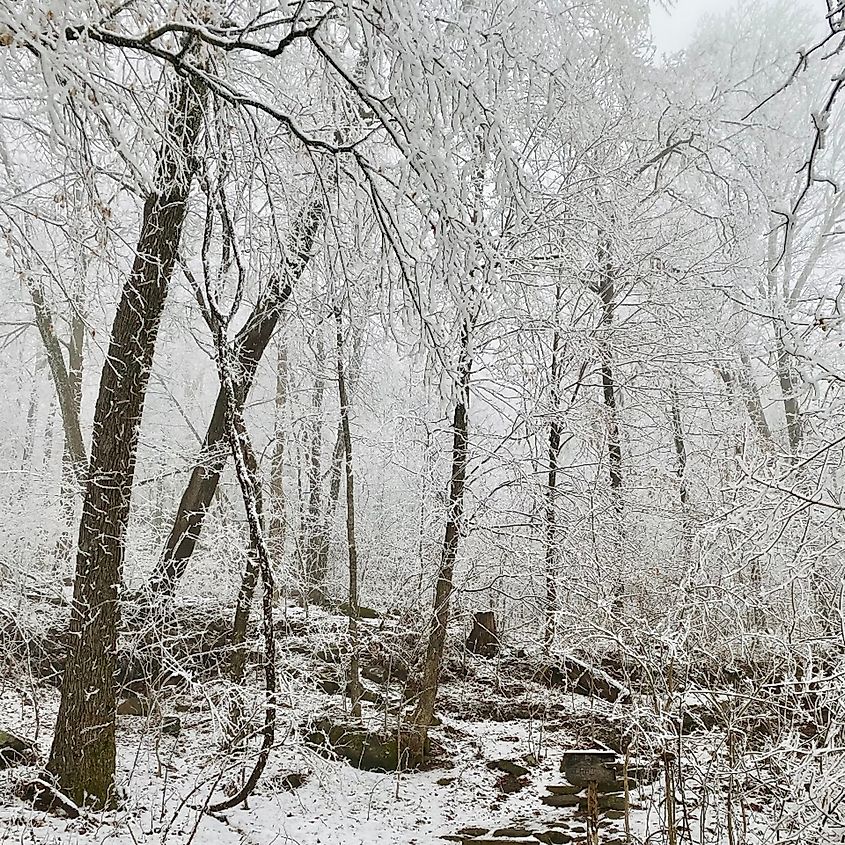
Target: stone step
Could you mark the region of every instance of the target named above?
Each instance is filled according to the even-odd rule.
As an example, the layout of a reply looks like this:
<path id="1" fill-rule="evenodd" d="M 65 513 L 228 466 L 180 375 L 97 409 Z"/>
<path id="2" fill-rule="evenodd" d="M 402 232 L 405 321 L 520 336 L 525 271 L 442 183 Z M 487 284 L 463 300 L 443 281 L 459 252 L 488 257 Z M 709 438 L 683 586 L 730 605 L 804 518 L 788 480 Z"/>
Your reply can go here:
<path id="1" fill-rule="evenodd" d="M 582 799 L 576 794 L 551 794 L 553 795 L 542 796 L 541 800 L 545 805 L 553 807 L 577 807 Z"/>

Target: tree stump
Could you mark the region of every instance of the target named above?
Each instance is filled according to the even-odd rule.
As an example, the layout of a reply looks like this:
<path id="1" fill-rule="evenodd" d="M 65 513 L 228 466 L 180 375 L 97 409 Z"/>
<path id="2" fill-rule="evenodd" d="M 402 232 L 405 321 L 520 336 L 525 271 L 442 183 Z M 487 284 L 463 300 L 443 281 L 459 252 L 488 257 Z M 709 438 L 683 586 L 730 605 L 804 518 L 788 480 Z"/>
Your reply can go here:
<path id="1" fill-rule="evenodd" d="M 493 657 L 498 653 L 500 645 L 496 625 L 494 611 L 483 611 L 474 613 L 473 626 L 466 642 L 467 650 L 474 654 L 485 657 Z"/>

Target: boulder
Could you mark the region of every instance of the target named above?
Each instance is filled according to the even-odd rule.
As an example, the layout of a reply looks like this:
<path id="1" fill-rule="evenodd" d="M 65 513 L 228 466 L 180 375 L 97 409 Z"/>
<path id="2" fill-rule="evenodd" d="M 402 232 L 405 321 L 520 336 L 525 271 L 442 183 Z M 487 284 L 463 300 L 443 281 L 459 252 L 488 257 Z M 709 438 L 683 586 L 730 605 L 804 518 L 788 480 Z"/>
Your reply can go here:
<path id="1" fill-rule="evenodd" d="M 368 731 L 360 725 L 333 723 L 327 716 L 313 723 L 305 738 L 306 743 L 320 752 L 341 757 L 357 768 L 365 770 L 386 772 L 413 768 L 420 765 L 429 752 L 428 746 L 420 752 L 416 734 L 411 731 L 381 733 Z"/>
<path id="2" fill-rule="evenodd" d="M 503 758 L 488 762 L 488 768 L 501 771 L 516 777 L 523 777 L 529 774 L 529 768 L 517 762 Z"/>
<path id="3" fill-rule="evenodd" d="M 33 742 L 23 739 L 14 734 L 0 730 L 0 769 L 7 768 L 18 765 L 25 765 L 34 762 L 37 756 L 37 749 Z"/>

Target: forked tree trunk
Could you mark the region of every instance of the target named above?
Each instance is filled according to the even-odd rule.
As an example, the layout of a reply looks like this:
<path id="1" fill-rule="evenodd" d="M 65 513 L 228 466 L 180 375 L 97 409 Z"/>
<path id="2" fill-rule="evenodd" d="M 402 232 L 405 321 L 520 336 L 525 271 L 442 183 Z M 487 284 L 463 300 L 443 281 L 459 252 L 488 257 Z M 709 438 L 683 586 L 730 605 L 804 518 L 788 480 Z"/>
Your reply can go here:
<path id="1" fill-rule="evenodd" d="M 212 502 L 228 458 L 225 417 L 226 409 L 225 393 L 220 388 L 201 451 L 182 497 L 163 553 L 150 577 L 148 588 L 153 596 L 165 601 L 173 597 L 177 585 L 184 573 L 200 535 L 204 518 Z M 271 338 L 282 310 L 294 287 L 305 271 L 323 212 L 323 199 L 320 193 L 297 219 L 297 231 L 291 242 L 291 258 L 281 273 L 273 278 L 266 292 L 235 339 L 236 359 L 233 368 L 238 375 L 234 388 L 237 403 L 242 407 L 249 393 L 258 364 Z"/>
<path id="2" fill-rule="evenodd" d="M 112 802 L 115 766 L 115 673 L 120 588 L 139 429 L 160 320 L 185 218 L 193 167 L 192 162 L 202 125 L 205 92 L 181 79 L 174 88 L 157 165 L 153 191 L 146 199 L 134 263 L 117 308 L 95 408 L 91 455 L 81 522 L 69 634 L 60 706 L 48 766 L 60 790 L 78 804 L 86 800 L 102 805 Z"/>
<path id="3" fill-rule="evenodd" d="M 423 750 L 428 727 L 433 719 L 452 597 L 454 569 L 459 547 L 468 459 L 468 417 L 471 364 L 469 357 L 469 328 L 464 326 L 457 387 L 457 394 L 452 423 L 453 436 L 451 474 L 448 495 L 448 511 L 439 569 L 435 589 L 431 626 L 424 659 L 418 701 L 412 718 L 420 743 L 419 752 Z"/>

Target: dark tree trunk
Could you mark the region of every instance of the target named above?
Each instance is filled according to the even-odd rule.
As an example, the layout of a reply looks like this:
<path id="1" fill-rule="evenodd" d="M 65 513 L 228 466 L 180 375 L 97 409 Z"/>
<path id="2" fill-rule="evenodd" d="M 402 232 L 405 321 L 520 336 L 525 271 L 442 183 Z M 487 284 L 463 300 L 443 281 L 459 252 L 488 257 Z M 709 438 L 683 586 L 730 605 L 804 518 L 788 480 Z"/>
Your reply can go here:
<path id="1" fill-rule="evenodd" d="M 283 338 L 278 343 L 275 403 L 274 436 L 270 478 L 270 506 L 268 540 L 273 561 L 276 566 L 281 566 L 284 557 L 285 535 L 286 534 L 284 477 L 286 430 L 285 423 L 288 383 L 288 359 L 287 346 Z"/>
<path id="2" fill-rule="evenodd" d="M 324 514 L 320 528 L 321 538 L 317 544 L 318 556 L 316 571 L 325 579 L 328 572 L 329 539 L 334 521 L 339 499 L 344 459 L 344 443 L 343 422 L 341 418 L 338 424 L 330 469 L 329 490 Z M 354 336 L 352 356 L 349 366 L 345 372 L 346 388 L 347 393 L 353 393 L 358 379 L 363 352 L 363 335 L 359 332 Z"/>
<path id="3" fill-rule="evenodd" d="M 451 473 L 448 496 L 448 511 L 439 570 L 435 588 L 431 627 L 424 659 L 418 701 L 412 720 L 416 727 L 422 748 L 434 714 L 444 647 L 450 613 L 454 570 L 459 546 L 468 460 L 468 416 L 471 363 L 469 359 L 469 328 L 464 326 L 457 389 L 457 395 L 452 424 L 453 436 Z"/>
<path id="4" fill-rule="evenodd" d="M 304 581 L 304 588 L 307 601 L 323 604 L 326 598 L 324 592 L 326 572 L 320 570 L 321 562 L 328 559 L 323 547 L 329 542 L 321 523 L 322 509 L 322 475 L 321 471 L 323 438 L 323 402 L 325 385 L 322 373 L 316 375 L 312 397 L 312 418 L 309 425 L 309 440 L 307 458 L 308 495 L 306 517 L 303 523 L 304 534 L 302 540 L 302 545 L 305 550 Z M 317 347 L 318 368 L 324 357 L 322 340 Z M 339 488 L 339 463 L 338 468 L 338 490 Z"/>
<path id="5" fill-rule="evenodd" d="M 361 695 L 363 691 L 360 679 L 358 636 L 358 622 L 359 614 L 357 550 L 355 529 L 354 482 L 353 447 L 351 434 L 349 400 L 343 357 L 343 343 L 340 311 L 336 309 L 337 376 L 345 473 L 346 495 L 346 529 L 348 560 L 348 606 L 349 618 L 348 629 L 351 651 L 348 689 L 352 706 L 352 715 L 358 719 L 361 715 Z"/>
<path id="6" fill-rule="evenodd" d="M 236 684 L 240 684 L 243 680 L 246 661 L 245 641 L 251 610 L 260 569 L 260 559 L 252 535 L 250 546 L 236 604 L 231 637 L 231 653 L 229 671 L 230 679 Z M 255 480 L 253 492 L 254 505 L 261 524 L 263 521 L 263 503 L 259 478 L 259 468 L 252 448 L 243 449 L 243 459 L 250 478 Z M 233 414 L 233 424 L 237 426 L 240 438 L 244 443 L 249 442 L 241 413 Z"/>
<path id="7" fill-rule="evenodd" d="M 474 654 L 485 657 L 493 657 L 498 653 L 500 645 L 495 619 L 494 611 L 482 611 L 474 613 L 473 625 L 466 642 L 467 650 Z"/>
<path id="8" fill-rule="evenodd" d="M 781 390 L 786 426 L 787 439 L 790 455 L 794 460 L 800 452 L 803 439 L 802 423 L 798 393 L 800 382 L 795 372 L 793 359 L 786 347 L 782 326 L 779 322 L 775 322 L 776 358 L 776 369 Z"/>
<path id="9" fill-rule="evenodd" d="M 201 452 L 182 497 L 163 554 L 150 577 L 149 588 L 152 594 L 166 600 L 172 597 L 198 541 L 205 515 L 212 501 L 228 457 L 225 420 L 226 408 L 225 392 L 220 388 Z M 271 338 L 281 312 L 293 289 L 306 268 L 319 224 L 323 216 L 323 202 L 321 193 L 308 207 L 298 219 L 299 230 L 291 245 L 293 257 L 279 276 L 273 278 L 265 294 L 258 303 L 246 324 L 237 335 L 235 342 L 236 359 L 234 369 L 238 376 L 234 385 L 235 400 L 241 408 L 249 393 L 258 364 Z"/>
<path id="10" fill-rule="evenodd" d="M 555 621 L 557 602 L 557 543 L 556 496 L 558 461 L 562 435 L 562 424 L 559 416 L 560 408 L 560 352 L 561 340 L 557 322 L 559 315 L 561 296 L 561 285 L 557 283 L 555 295 L 555 327 L 552 338 L 550 377 L 550 394 L 551 416 L 548 443 L 548 474 L 546 492 L 545 519 L 545 565 L 546 603 L 544 643 L 547 650 L 551 647 L 555 636 Z"/>
<path id="11" fill-rule="evenodd" d="M 622 559 L 623 549 L 622 539 L 623 531 L 623 474 L 621 441 L 612 353 L 610 344 L 615 308 L 615 270 L 611 257 L 609 240 L 603 236 L 600 241 L 598 251 L 599 277 L 596 289 L 601 301 L 600 344 L 602 391 L 606 414 L 609 486 L 613 511 L 614 554 L 619 572 L 615 589 L 613 607 L 616 614 L 621 613 L 624 593 L 622 574 L 624 567 Z"/>
<path id="12" fill-rule="evenodd" d="M 112 801 L 115 764 L 115 673 L 119 608 L 118 604 L 139 429 L 160 320 L 184 222 L 192 174 L 192 160 L 203 121 L 204 92 L 181 80 L 175 88 L 158 161 L 153 192 L 146 199 L 135 260 L 117 308 L 95 410 L 91 456 L 79 535 L 76 572 L 62 694 L 48 766 L 60 790 L 78 804 L 86 800 L 102 805 Z"/>

